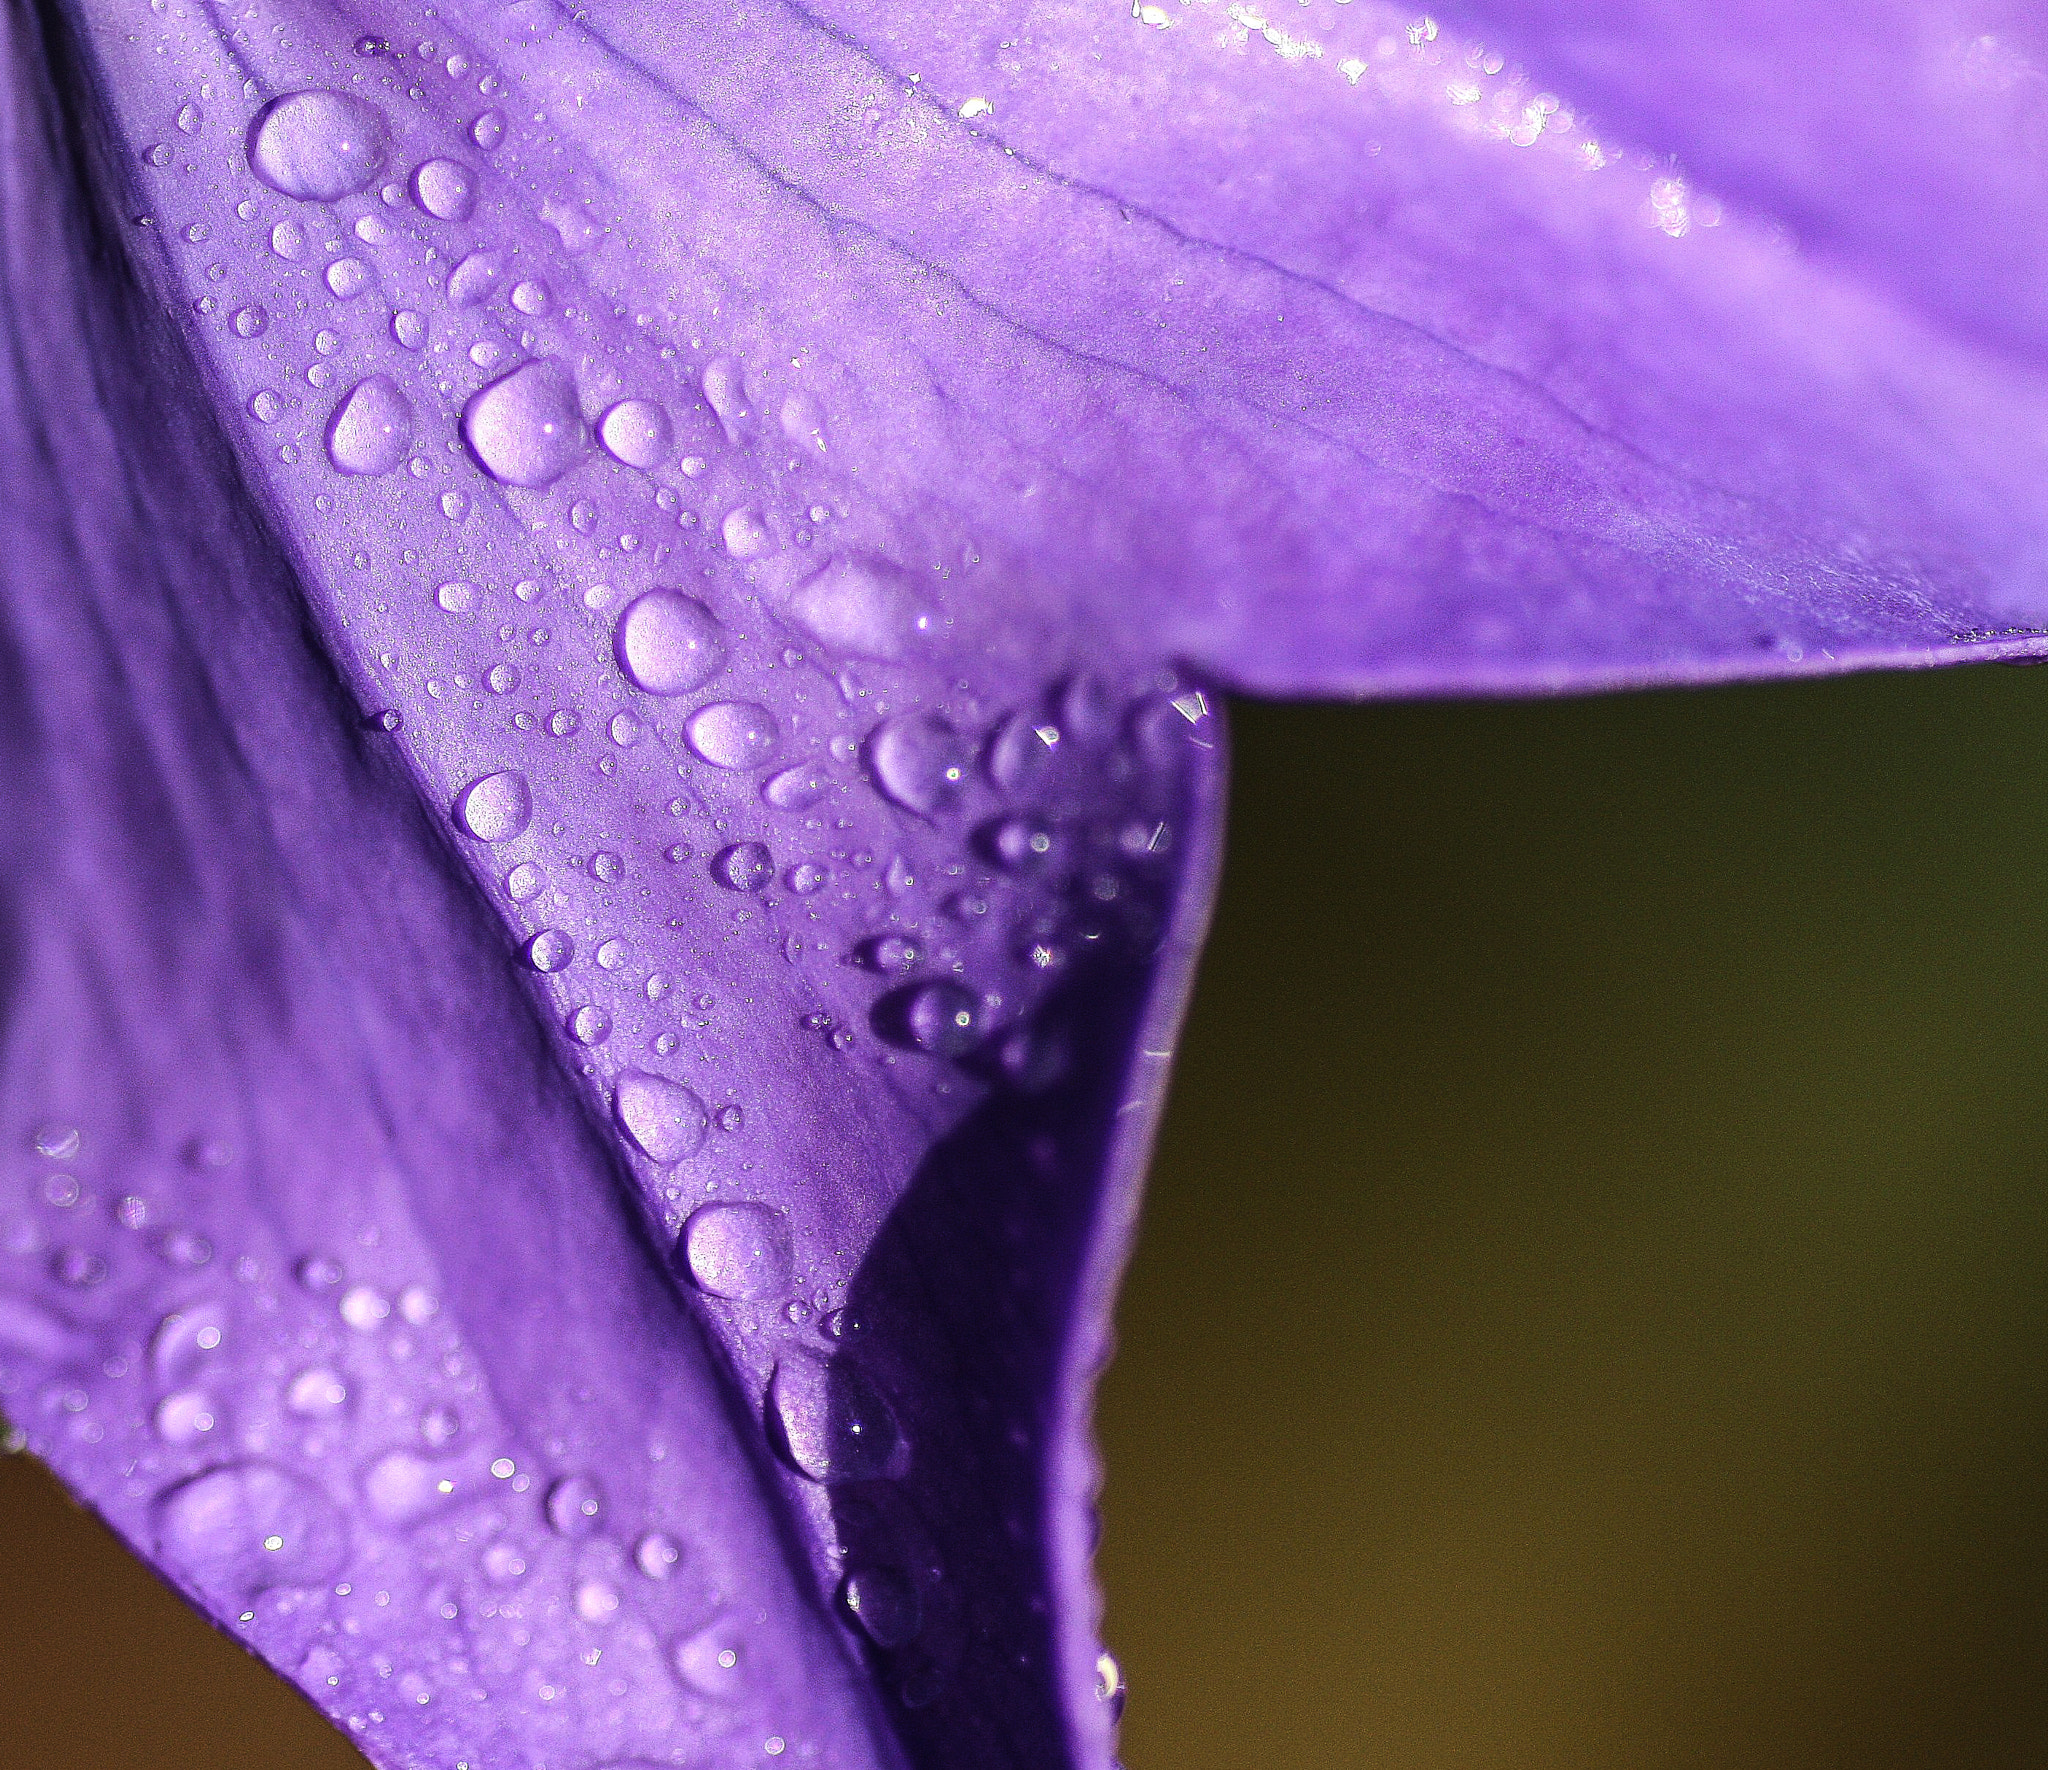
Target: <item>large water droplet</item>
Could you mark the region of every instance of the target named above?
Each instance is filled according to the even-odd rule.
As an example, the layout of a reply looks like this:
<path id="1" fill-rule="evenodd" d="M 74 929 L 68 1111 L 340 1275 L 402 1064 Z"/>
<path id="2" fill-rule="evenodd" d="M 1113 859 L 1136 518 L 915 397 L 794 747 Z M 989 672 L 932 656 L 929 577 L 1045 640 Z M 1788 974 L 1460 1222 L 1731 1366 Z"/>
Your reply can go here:
<path id="1" fill-rule="evenodd" d="M 873 1017 L 877 1031 L 892 1042 L 943 1057 L 956 1058 L 969 1054 L 980 1042 L 984 1029 L 980 998 L 972 991 L 948 979 L 937 979 L 896 990 L 876 1004 Z"/>
<path id="2" fill-rule="evenodd" d="M 469 168 L 452 159 L 434 158 L 421 163 L 415 170 L 411 181 L 414 198 L 423 211 L 438 219 L 455 222 L 467 219 L 474 209 L 477 195 L 475 177 Z"/>
<path id="3" fill-rule="evenodd" d="M 536 488 L 552 483 L 573 466 L 584 448 L 583 428 L 572 375 L 554 358 L 532 361 L 476 392 L 465 405 L 462 416 L 463 434 L 478 462 L 501 483 Z"/>
<path id="4" fill-rule="evenodd" d="M 465 832 L 486 843 L 500 843 L 514 839 L 529 827 L 533 808 L 531 790 L 524 774 L 509 770 L 490 773 L 470 783 L 457 798 L 454 815 Z"/>
<path id="5" fill-rule="evenodd" d="M 579 1474 L 563 1477 L 551 1485 L 546 1496 L 544 1508 L 551 1530 L 564 1538 L 579 1539 L 594 1534 L 602 1513 L 602 1495 L 596 1483 L 589 1477 Z"/>
<path id="6" fill-rule="evenodd" d="M 867 740 L 866 757 L 870 773 L 884 794 L 896 803 L 920 815 L 931 816 L 949 807 L 960 797 L 972 759 L 969 741 L 946 721 L 933 714 L 912 714 L 890 719 L 878 726 Z"/>
<path id="7" fill-rule="evenodd" d="M 672 1658 L 682 1679 L 701 1694 L 716 1698 L 729 1698 L 740 1690 L 745 1679 L 741 1668 L 743 1653 L 740 1637 L 729 1623 L 719 1620 L 677 1645 Z"/>
<path id="8" fill-rule="evenodd" d="M 777 1362 L 768 1389 L 771 1424 L 779 1447 L 798 1471 L 815 1482 L 830 1483 L 872 1479 L 889 1473 L 900 1443 L 894 1417 L 866 1377 L 844 1357 L 831 1361 L 806 1351 L 792 1349 Z"/>
<path id="9" fill-rule="evenodd" d="M 674 589 L 656 588 L 637 598 L 620 617 L 615 634 L 615 651 L 622 670 L 640 688 L 657 695 L 680 695 L 699 688 L 722 668 L 726 654 L 719 622 L 701 602 Z"/>
<path id="10" fill-rule="evenodd" d="M 271 1464 L 249 1461 L 225 1465 L 172 1489 L 157 1506 L 157 1542 L 164 1561 L 208 1594 L 245 1602 L 265 1591 L 282 1587 L 315 1587 L 331 1581 L 344 1567 L 350 1545 L 346 1519 L 319 1489 Z"/>
<path id="11" fill-rule="evenodd" d="M 326 433 L 326 450 L 334 466 L 344 474 L 370 476 L 388 473 L 405 459 L 411 439 L 413 416 L 409 403 L 391 378 L 375 374 L 358 383 L 335 408 Z"/>
<path id="12" fill-rule="evenodd" d="M 701 1098 L 690 1088 L 667 1078 L 635 1070 L 622 1073 L 615 1088 L 614 1111 L 618 1123 L 642 1152 L 659 1164 L 670 1165 L 695 1154 L 703 1142 L 709 1125 L 708 1114 Z"/>
<path id="13" fill-rule="evenodd" d="M 251 124 L 247 148 L 251 170 L 273 189 L 298 200 L 330 202 L 364 189 L 384 166 L 390 142 L 385 117 L 375 106 L 351 94 L 314 90 L 287 94 L 262 107 Z"/>
<path id="14" fill-rule="evenodd" d="M 680 1249 L 692 1278 L 705 1292 L 740 1301 L 782 1294 L 788 1287 L 792 1270 L 792 1248 L 788 1223 L 783 1213 L 763 1204 L 748 1202 L 714 1202 L 698 1208 L 685 1224 Z"/>
<path id="15" fill-rule="evenodd" d="M 527 962 L 535 971 L 550 974 L 562 971 L 573 961 L 575 950 L 574 938 L 564 931 L 550 928 L 539 931 L 526 944 L 524 950 Z"/>
<path id="16" fill-rule="evenodd" d="M 839 653 L 888 661 L 901 658 L 928 622 L 906 577 L 882 561 L 850 556 L 834 560 L 796 589 L 789 600 L 789 614 L 824 645 Z"/>
<path id="17" fill-rule="evenodd" d="M 718 768 L 737 770 L 758 766 L 772 759 L 780 745 L 780 729 L 774 717 L 765 707 L 749 702 L 716 702 L 701 709 L 686 723 L 685 736 L 694 752 L 704 761 Z"/>
<path id="18" fill-rule="evenodd" d="M 599 422 L 599 438 L 604 448 L 622 463 L 644 470 L 653 468 L 667 458 L 673 447 L 673 428 L 666 410 L 653 400 L 638 397 L 621 400 L 607 410 Z"/>
<path id="19" fill-rule="evenodd" d="M 842 1601 L 871 1640 L 885 1650 L 901 1646 L 917 1634 L 921 1621 L 921 1606 L 917 1591 L 907 1576 L 891 1568 L 866 1567 L 849 1570 L 842 1587 Z"/>

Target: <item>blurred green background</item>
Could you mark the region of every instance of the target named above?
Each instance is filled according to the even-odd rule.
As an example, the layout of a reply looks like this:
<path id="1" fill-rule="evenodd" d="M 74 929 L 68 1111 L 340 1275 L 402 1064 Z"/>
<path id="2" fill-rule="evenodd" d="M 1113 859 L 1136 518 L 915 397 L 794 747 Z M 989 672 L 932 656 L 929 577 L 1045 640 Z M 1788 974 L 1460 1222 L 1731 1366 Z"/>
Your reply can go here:
<path id="1" fill-rule="evenodd" d="M 2048 672 L 1993 670 L 1497 707 L 1239 708 L 1230 861 L 1103 1397 L 1108 1627 L 1133 1689 L 1123 1740 L 1131 1770 L 1766 1770 L 2019 1770 L 2048 1762 L 2048 1117 L 2039 1083 L 2048 1044 Z M 154 1589 L 18 1459 L 0 1459 L 0 1742 L 34 1738 L 38 1770 L 324 1770 L 356 1761 L 288 1696 Z"/>

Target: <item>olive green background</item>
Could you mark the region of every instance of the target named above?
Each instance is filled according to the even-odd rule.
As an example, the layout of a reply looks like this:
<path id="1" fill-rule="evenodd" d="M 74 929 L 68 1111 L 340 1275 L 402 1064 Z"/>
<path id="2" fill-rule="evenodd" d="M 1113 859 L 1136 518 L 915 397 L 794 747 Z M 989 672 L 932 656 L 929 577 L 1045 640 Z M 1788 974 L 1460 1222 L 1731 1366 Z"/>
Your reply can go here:
<path id="1" fill-rule="evenodd" d="M 1103 1398 L 1108 1625 L 1133 1687 L 1123 1742 L 1131 1770 L 1764 1770 L 2019 1770 L 2048 1762 L 2048 1026 L 2048 673 L 1994 670 L 1539 705 L 1240 709 L 1230 862 Z M 52 1770 L 337 1770 L 355 1760 L 278 1686 L 180 1612 L 19 1459 L 0 1459 L 0 1760 Z"/>

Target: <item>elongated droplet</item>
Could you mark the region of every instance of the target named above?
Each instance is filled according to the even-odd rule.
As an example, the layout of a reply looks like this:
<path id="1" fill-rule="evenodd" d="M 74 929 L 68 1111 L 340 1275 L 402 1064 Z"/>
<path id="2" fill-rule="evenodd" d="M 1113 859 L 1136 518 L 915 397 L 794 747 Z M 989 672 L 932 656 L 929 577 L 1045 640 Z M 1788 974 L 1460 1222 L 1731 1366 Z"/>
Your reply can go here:
<path id="1" fill-rule="evenodd" d="M 667 458 L 673 447 L 673 427 L 664 407 L 646 398 L 627 398 L 616 403 L 605 412 L 599 424 L 599 438 L 606 451 L 625 464 L 642 470 L 654 468 Z"/>
<path id="2" fill-rule="evenodd" d="M 824 1484 L 871 1479 L 887 1474 L 898 1450 L 899 1434 L 892 1415 L 865 1375 L 844 1358 L 830 1360 L 796 1349 L 778 1360 L 769 1384 L 768 1397 L 775 1439 L 792 1465 L 807 1478 Z"/>
<path id="3" fill-rule="evenodd" d="M 814 763 L 797 763 L 771 776 L 762 784 L 761 793 L 766 803 L 779 810 L 796 811 L 808 808 L 826 795 L 836 783 L 825 769 Z"/>
<path id="4" fill-rule="evenodd" d="M 531 791 L 525 776 L 517 771 L 506 770 L 487 774 L 470 783 L 458 797 L 455 809 L 457 821 L 466 832 L 480 841 L 499 843 L 514 839 L 530 825 L 533 807 Z"/>
<path id="5" fill-rule="evenodd" d="M 394 382 L 384 375 L 374 375 L 358 383 L 335 408 L 326 433 L 326 448 L 333 465 L 346 475 L 373 476 L 390 472 L 405 459 L 411 440 L 413 417 L 411 407 Z"/>
<path id="6" fill-rule="evenodd" d="M 468 254 L 458 262 L 450 273 L 447 288 L 447 295 L 450 306 L 460 309 L 476 305 L 487 299 L 496 288 L 503 275 L 503 265 L 494 253 L 480 251 Z"/>
<path id="7" fill-rule="evenodd" d="M 317 1487 L 272 1465 L 255 1460 L 224 1465 L 172 1489 L 157 1508 L 158 1548 L 166 1563 L 208 1594 L 244 1602 L 265 1591 L 285 1587 L 316 1587 L 331 1581 L 344 1567 L 350 1545 L 346 1519 Z"/>
<path id="8" fill-rule="evenodd" d="M 577 404 L 575 384 L 567 368 L 552 358 L 529 363 L 476 392 L 464 406 L 462 421 L 464 437 L 479 463 L 501 483 L 534 488 L 552 483 L 573 466 L 584 448 L 583 424 Z"/>
<path id="9" fill-rule="evenodd" d="M 622 670 L 635 685 L 654 695 L 677 695 L 692 692 L 713 677 L 724 664 L 726 652 L 719 622 L 700 601 L 673 589 L 654 589 L 636 599 L 621 616 L 615 634 L 615 651 Z"/>
<path id="10" fill-rule="evenodd" d="M 415 169 L 412 180 L 413 195 L 420 208 L 435 218 L 451 222 L 465 220 L 474 209 L 476 201 L 475 177 L 469 168 L 452 159 L 434 158 L 424 162 Z"/>
<path id="11" fill-rule="evenodd" d="M 866 756 L 870 773 L 884 794 L 898 805 L 927 817 L 950 807 L 961 795 L 972 759 L 969 740 L 937 715 L 919 714 L 889 719 L 878 726 L 867 741 Z"/>
<path id="12" fill-rule="evenodd" d="M 657 1163 L 668 1166 L 695 1154 L 703 1142 L 709 1125 L 708 1114 L 701 1098 L 689 1088 L 670 1079 L 635 1070 L 622 1074 L 615 1088 L 614 1107 L 617 1122 L 640 1150 Z"/>
<path id="13" fill-rule="evenodd" d="M 350 94 L 314 89 L 285 95 L 262 107 L 251 124 L 247 149 L 251 170 L 270 187 L 297 200 L 330 202 L 364 189 L 384 166 L 389 148 L 388 126 L 382 112 L 365 100 Z"/>
<path id="14" fill-rule="evenodd" d="M 847 655 L 889 661 L 901 658 L 929 623 L 907 578 L 887 563 L 858 557 L 835 559 L 793 592 L 788 610 L 795 620 L 831 650 Z"/>
<path id="15" fill-rule="evenodd" d="M 749 1202 L 715 1202 L 700 1207 L 685 1224 L 681 1249 L 690 1275 L 701 1289 L 720 1297 L 741 1300 L 780 1295 L 788 1288 L 792 1270 L 792 1247 L 785 1214 L 766 1205 Z"/>
<path id="16" fill-rule="evenodd" d="M 780 744 L 780 728 L 766 708 L 750 702 L 719 702 L 700 709 L 686 724 L 685 735 L 692 749 L 704 761 L 718 768 L 738 770 L 760 765 L 772 759 Z"/>

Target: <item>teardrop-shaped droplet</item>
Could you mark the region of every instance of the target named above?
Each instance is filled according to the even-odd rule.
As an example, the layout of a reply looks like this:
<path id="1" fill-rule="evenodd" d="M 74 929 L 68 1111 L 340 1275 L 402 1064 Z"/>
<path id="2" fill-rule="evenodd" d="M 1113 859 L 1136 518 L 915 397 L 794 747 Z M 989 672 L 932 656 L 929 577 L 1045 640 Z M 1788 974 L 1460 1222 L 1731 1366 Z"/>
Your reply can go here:
<path id="1" fill-rule="evenodd" d="M 822 1484 L 872 1479 L 888 1473 L 896 1459 L 900 1440 L 895 1420 L 867 1377 L 844 1357 L 829 1360 L 803 1350 L 792 1350 L 777 1361 L 768 1389 L 771 1420 L 778 1446 L 801 1474 Z"/>
<path id="2" fill-rule="evenodd" d="M 710 1122 L 703 1101 L 692 1089 L 670 1079 L 634 1069 L 621 1075 L 615 1088 L 614 1109 L 616 1120 L 638 1148 L 656 1163 L 671 1165 L 695 1154 L 703 1143 Z"/>
<path id="3" fill-rule="evenodd" d="M 157 1540 L 164 1561 L 205 1593 L 242 1603 L 272 1588 L 321 1586 L 332 1580 L 344 1567 L 350 1545 L 346 1520 L 324 1493 L 303 1479 L 262 1461 L 243 1461 L 218 1468 L 171 1489 L 157 1507 Z"/>
<path id="4" fill-rule="evenodd" d="M 723 769 L 739 770 L 758 766 L 772 759 L 780 745 L 780 727 L 769 710 L 751 702 L 718 702 L 700 709 L 686 724 L 685 735 L 693 751 L 705 762 Z"/>
<path id="5" fill-rule="evenodd" d="M 1036 780 L 1053 757 L 1062 735 L 1054 724 L 1019 711 L 1002 721 L 991 736 L 984 760 L 987 772 L 996 785 L 1008 792 L 1019 792 Z"/>
<path id="6" fill-rule="evenodd" d="M 151 1369 L 160 1379 L 175 1380 L 194 1370 L 204 1359 L 204 1355 L 218 1349 L 224 1341 L 227 1323 L 226 1310 L 217 1302 L 201 1300 L 165 1315 L 152 1335 L 149 1350 Z"/>
<path id="7" fill-rule="evenodd" d="M 654 468 L 667 458 L 673 447 L 673 426 L 666 410 L 654 400 L 635 397 L 619 401 L 605 412 L 599 423 L 599 438 L 606 451 L 625 464 L 642 470 Z"/>
<path id="8" fill-rule="evenodd" d="M 797 763 L 769 777 L 762 785 L 761 795 L 765 802 L 778 810 L 799 811 L 815 804 L 829 792 L 835 783 L 830 773 L 816 763 Z"/>
<path id="9" fill-rule="evenodd" d="M 848 1571 L 841 1589 L 842 1601 L 871 1640 L 882 1649 L 893 1649 L 914 1638 L 921 1624 L 921 1607 L 918 1593 L 908 1576 L 891 1568 L 859 1567 Z"/>
<path id="10" fill-rule="evenodd" d="M 438 219 L 455 222 L 467 219 L 474 209 L 477 195 L 475 177 L 469 168 L 452 159 L 434 158 L 423 162 L 415 169 L 411 182 L 415 201 L 424 212 Z"/>
<path id="11" fill-rule="evenodd" d="M 700 1288 L 714 1295 L 737 1301 L 781 1295 L 788 1287 L 792 1272 L 792 1249 L 788 1221 L 782 1212 L 761 1203 L 720 1201 L 701 1206 L 686 1222 L 680 1248 L 689 1273 Z"/>
<path id="12" fill-rule="evenodd" d="M 966 782 L 971 761 L 970 742 L 944 719 L 932 714 L 912 714 L 887 720 L 877 727 L 866 744 L 866 758 L 871 775 L 884 794 L 899 805 L 921 815 L 932 816 L 957 802 Z"/>
<path id="13" fill-rule="evenodd" d="M 464 437 L 479 463 L 500 482 L 525 488 L 552 484 L 573 466 L 584 448 L 583 426 L 572 376 L 564 365 L 552 358 L 533 361 L 477 391 L 463 407 L 462 426 Z"/>
<path id="14" fill-rule="evenodd" d="M 312 89 L 285 95 L 264 106 L 252 121 L 247 148 L 251 170 L 270 187 L 297 200 L 331 202 L 364 189 L 384 166 L 389 147 L 389 132 L 383 113 L 360 96 Z"/>
<path id="15" fill-rule="evenodd" d="M 314 1367 L 300 1372 L 291 1379 L 285 1391 L 286 1406 L 294 1414 L 307 1418 L 318 1418 L 337 1413 L 347 1405 L 348 1391 L 345 1382 L 336 1372 L 324 1367 Z"/>
<path id="16" fill-rule="evenodd" d="M 524 775 L 514 770 L 501 770 L 481 777 L 466 786 L 456 801 L 455 812 L 458 823 L 470 836 L 488 843 L 502 843 L 520 836 L 530 824 L 533 807 L 530 785 Z"/>
<path id="17" fill-rule="evenodd" d="M 702 602 L 677 590 L 658 588 L 639 596 L 621 615 L 615 634 L 615 651 L 622 670 L 640 688 L 656 695 L 678 695 L 694 691 L 714 676 L 724 664 L 726 652 L 720 624 Z"/>
<path id="18" fill-rule="evenodd" d="M 681 1549 L 674 1539 L 663 1532 L 648 1532 L 637 1541 L 633 1552 L 635 1564 L 645 1577 L 656 1580 L 667 1580 L 681 1561 Z"/>
<path id="19" fill-rule="evenodd" d="M 929 623 L 907 578 L 890 564 L 864 557 L 851 556 L 835 559 L 791 593 L 789 614 L 825 646 L 841 654 L 887 661 L 899 660 Z"/>
<path id="20" fill-rule="evenodd" d="M 405 459 L 411 440 L 413 417 L 410 405 L 395 383 L 385 375 L 373 375 L 358 383 L 335 408 L 326 432 L 326 450 L 333 465 L 345 475 L 374 476 L 390 472 Z"/>
<path id="21" fill-rule="evenodd" d="M 503 264 L 496 254 L 486 251 L 477 251 L 467 255 L 456 264 L 450 273 L 447 285 L 447 297 L 451 306 L 460 309 L 476 305 L 487 299 L 496 288 L 503 275 Z"/>

